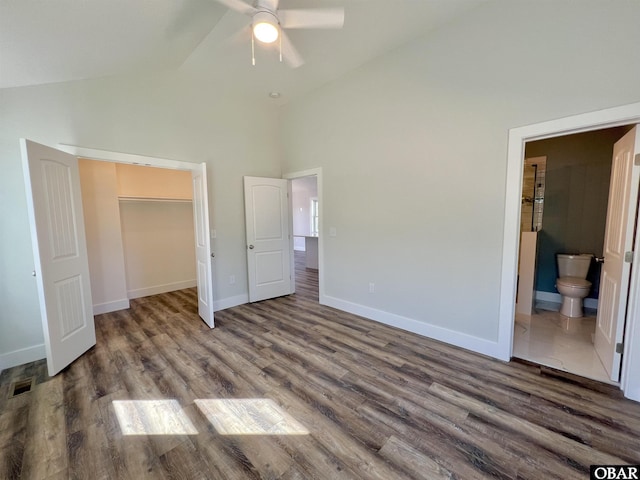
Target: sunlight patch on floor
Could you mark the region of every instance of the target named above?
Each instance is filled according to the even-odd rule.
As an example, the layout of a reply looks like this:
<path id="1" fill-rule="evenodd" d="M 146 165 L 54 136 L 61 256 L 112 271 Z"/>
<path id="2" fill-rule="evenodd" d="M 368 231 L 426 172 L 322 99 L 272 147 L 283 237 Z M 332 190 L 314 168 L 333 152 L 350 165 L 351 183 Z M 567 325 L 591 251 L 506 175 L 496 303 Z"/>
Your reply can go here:
<path id="1" fill-rule="evenodd" d="M 114 400 L 113 404 L 120 427 L 123 435 L 197 435 L 198 432 L 182 409 L 177 400 Z"/>
<path id="2" fill-rule="evenodd" d="M 219 434 L 224 435 L 305 435 L 309 434 L 307 429 L 282 409 L 272 399 L 196 399 L 195 404 L 214 427 Z"/>

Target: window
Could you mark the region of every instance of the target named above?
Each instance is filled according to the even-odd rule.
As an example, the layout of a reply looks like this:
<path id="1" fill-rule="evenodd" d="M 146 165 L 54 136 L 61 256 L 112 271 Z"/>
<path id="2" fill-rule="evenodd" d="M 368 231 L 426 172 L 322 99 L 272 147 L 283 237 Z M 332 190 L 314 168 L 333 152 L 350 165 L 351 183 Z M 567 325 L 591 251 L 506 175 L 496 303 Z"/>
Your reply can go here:
<path id="1" fill-rule="evenodd" d="M 310 228 L 312 236 L 317 236 L 319 233 L 319 213 L 318 200 L 316 196 L 315 198 L 311 198 L 310 216 L 311 224 Z"/>

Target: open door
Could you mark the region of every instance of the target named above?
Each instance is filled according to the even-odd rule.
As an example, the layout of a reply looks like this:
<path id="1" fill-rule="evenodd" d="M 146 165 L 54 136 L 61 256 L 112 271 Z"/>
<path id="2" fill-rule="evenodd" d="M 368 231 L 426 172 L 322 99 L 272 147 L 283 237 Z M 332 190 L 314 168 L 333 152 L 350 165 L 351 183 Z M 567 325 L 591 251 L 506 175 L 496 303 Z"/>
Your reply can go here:
<path id="1" fill-rule="evenodd" d="M 211 253 L 209 230 L 207 181 L 206 164 L 202 162 L 200 170 L 192 170 L 194 223 L 195 231 L 195 242 L 197 273 L 198 314 L 210 327 L 214 329 L 214 315 L 212 294 L 213 290 L 212 278 Z"/>
<path id="2" fill-rule="evenodd" d="M 49 375 L 55 375 L 94 345 L 96 341 L 84 223 L 78 164 L 75 156 L 21 138 L 21 148 L 35 266 L 35 275 L 37 284 Z"/>
<path id="3" fill-rule="evenodd" d="M 289 186 L 288 180 L 282 179 L 254 177 L 244 177 L 245 212 L 249 287 L 249 301 L 254 302 L 293 293 L 293 283 L 291 277 L 291 256 L 292 248 L 290 232 L 288 192 Z"/>
<path id="4" fill-rule="evenodd" d="M 625 258 L 627 252 L 631 253 L 633 244 L 638 200 L 638 184 L 640 177 L 640 167 L 634 167 L 635 154 L 640 151 L 640 141 L 637 125 L 614 145 L 603 255 L 604 259 L 601 274 L 599 303 L 594 344 L 596 351 L 612 381 L 619 381 L 621 358 L 621 352 L 616 348 L 618 344 L 622 347 L 631 265 L 631 258 Z"/>

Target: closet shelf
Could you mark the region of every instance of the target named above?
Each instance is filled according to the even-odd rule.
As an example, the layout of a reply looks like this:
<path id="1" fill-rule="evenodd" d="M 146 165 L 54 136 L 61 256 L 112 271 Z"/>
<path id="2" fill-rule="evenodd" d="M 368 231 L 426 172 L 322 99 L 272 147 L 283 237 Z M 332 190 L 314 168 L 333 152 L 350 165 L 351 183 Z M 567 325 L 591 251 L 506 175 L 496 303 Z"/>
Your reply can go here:
<path id="1" fill-rule="evenodd" d="M 164 197 L 149 197 L 127 196 L 118 196 L 118 201 L 135 202 L 164 202 L 187 203 L 192 203 L 192 199 L 187 199 Z"/>

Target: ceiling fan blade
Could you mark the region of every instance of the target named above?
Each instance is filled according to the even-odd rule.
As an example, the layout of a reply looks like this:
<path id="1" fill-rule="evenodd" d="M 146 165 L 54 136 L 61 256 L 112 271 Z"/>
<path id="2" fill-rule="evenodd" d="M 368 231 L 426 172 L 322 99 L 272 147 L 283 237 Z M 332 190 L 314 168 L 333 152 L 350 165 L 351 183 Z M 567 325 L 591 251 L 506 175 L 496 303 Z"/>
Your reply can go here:
<path id="1" fill-rule="evenodd" d="M 278 11 L 278 17 L 282 28 L 342 28 L 344 24 L 344 9 L 340 8 L 332 9 L 287 9 Z"/>
<path id="2" fill-rule="evenodd" d="M 215 0 L 219 3 L 223 4 L 230 9 L 243 14 L 248 15 L 254 15 L 257 11 L 257 9 L 250 5 L 240 0 Z"/>
<path id="3" fill-rule="evenodd" d="M 271 11 L 271 12 L 275 12 L 277 9 L 279 4 L 279 0 L 258 0 L 258 4 L 260 7 L 264 7 Z"/>
<path id="4" fill-rule="evenodd" d="M 226 39 L 225 43 L 231 45 L 240 45 L 245 44 L 249 42 L 252 34 L 250 25 L 246 25 L 246 26 L 237 31 Z"/>
<path id="5" fill-rule="evenodd" d="M 295 48 L 288 37 L 285 32 L 281 31 L 282 50 L 282 54 L 283 58 L 291 68 L 297 68 L 305 63 L 304 61 L 299 53 Z"/>

